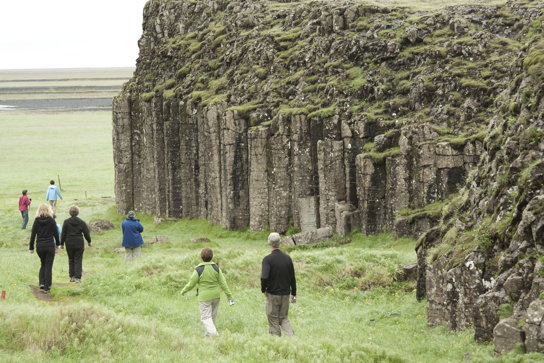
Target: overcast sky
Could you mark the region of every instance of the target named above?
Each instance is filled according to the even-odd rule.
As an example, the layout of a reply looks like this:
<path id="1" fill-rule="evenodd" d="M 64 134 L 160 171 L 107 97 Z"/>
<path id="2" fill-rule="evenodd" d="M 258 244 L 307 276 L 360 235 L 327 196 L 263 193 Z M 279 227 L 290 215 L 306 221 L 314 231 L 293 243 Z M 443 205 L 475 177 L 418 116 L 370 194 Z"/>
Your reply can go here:
<path id="1" fill-rule="evenodd" d="M 53 68 L 104 67 L 134 67 L 138 52 L 137 42 L 142 33 L 142 19 L 143 9 L 147 0 L 0 0 L 0 69 Z"/>

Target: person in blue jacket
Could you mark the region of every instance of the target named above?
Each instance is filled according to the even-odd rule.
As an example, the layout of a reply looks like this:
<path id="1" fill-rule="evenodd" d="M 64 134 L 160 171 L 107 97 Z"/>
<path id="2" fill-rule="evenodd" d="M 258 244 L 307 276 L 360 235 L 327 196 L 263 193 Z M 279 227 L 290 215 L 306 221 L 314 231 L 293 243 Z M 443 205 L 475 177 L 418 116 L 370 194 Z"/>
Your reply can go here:
<path id="1" fill-rule="evenodd" d="M 136 216 L 135 211 L 129 211 L 126 220 L 122 222 L 123 240 L 122 245 L 125 249 L 125 262 L 130 262 L 140 257 L 141 253 L 141 247 L 144 243 L 141 233 L 144 229 L 142 225 L 139 220 L 135 218 Z"/>
<path id="2" fill-rule="evenodd" d="M 46 201 L 50 201 L 49 202 L 53 210 L 53 212 L 56 212 L 56 208 L 57 196 L 62 200 L 63 200 L 62 196 L 57 186 L 55 186 L 55 182 L 54 180 L 50 180 L 50 185 L 47 190 L 46 193 Z"/>

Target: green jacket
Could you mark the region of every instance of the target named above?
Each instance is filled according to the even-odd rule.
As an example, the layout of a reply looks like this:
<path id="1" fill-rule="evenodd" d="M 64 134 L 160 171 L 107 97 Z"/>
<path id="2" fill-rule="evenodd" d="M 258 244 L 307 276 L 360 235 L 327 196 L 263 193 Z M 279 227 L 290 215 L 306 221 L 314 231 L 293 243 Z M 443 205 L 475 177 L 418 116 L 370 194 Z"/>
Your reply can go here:
<path id="1" fill-rule="evenodd" d="M 228 299 L 232 299 L 232 295 L 221 270 L 217 267 L 217 272 L 213 266 L 215 262 L 212 261 L 208 262 L 204 262 L 198 265 L 197 268 L 200 266 L 205 266 L 200 276 L 195 267 L 195 269 L 189 281 L 180 293 L 183 295 L 192 289 L 198 284 L 198 301 L 207 301 L 219 298 L 222 289 L 226 295 Z"/>

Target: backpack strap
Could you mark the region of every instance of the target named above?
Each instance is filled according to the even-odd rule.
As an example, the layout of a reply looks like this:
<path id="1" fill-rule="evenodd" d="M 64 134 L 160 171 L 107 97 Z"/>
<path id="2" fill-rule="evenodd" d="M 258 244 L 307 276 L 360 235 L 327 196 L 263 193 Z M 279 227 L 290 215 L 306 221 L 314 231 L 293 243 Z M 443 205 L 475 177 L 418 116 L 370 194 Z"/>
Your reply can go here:
<path id="1" fill-rule="evenodd" d="M 199 276 L 200 277 L 204 271 L 205 265 L 199 265 L 201 266 L 197 266 L 195 269 Z M 213 264 L 211 265 L 216 272 L 219 272 L 219 268 L 217 264 Z"/>
<path id="2" fill-rule="evenodd" d="M 195 269 L 199 277 L 199 281 L 205 267 L 205 265 L 200 265 L 195 268 Z M 216 264 L 212 264 L 213 269 L 218 273 L 219 273 L 219 268 Z M 199 291 L 197 286 L 196 295 L 198 296 Z"/>

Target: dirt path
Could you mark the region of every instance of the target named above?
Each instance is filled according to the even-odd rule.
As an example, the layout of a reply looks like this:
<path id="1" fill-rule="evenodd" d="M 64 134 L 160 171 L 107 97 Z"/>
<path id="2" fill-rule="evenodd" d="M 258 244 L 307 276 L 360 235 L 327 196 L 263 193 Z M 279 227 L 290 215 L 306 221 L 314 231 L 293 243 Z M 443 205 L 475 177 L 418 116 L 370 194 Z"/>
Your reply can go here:
<path id="1" fill-rule="evenodd" d="M 51 295 L 50 294 L 46 294 L 41 290 L 40 290 L 38 286 L 30 285 L 29 286 L 29 287 L 32 293 L 36 299 L 47 302 L 52 302 L 54 301 Z"/>
<path id="2" fill-rule="evenodd" d="M 37 286 L 33 285 L 29 285 L 29 287 L 31 291 L 35 298 L 41 301 L 48 302 L 55 302 L 56 300 L 52 297 L 50 293 L 46 294 Z M 70 284 L 68 283 L 57 283 L 59 284 L 55 284 L 55 286 L 64 287 L 70 286 Z"/>

